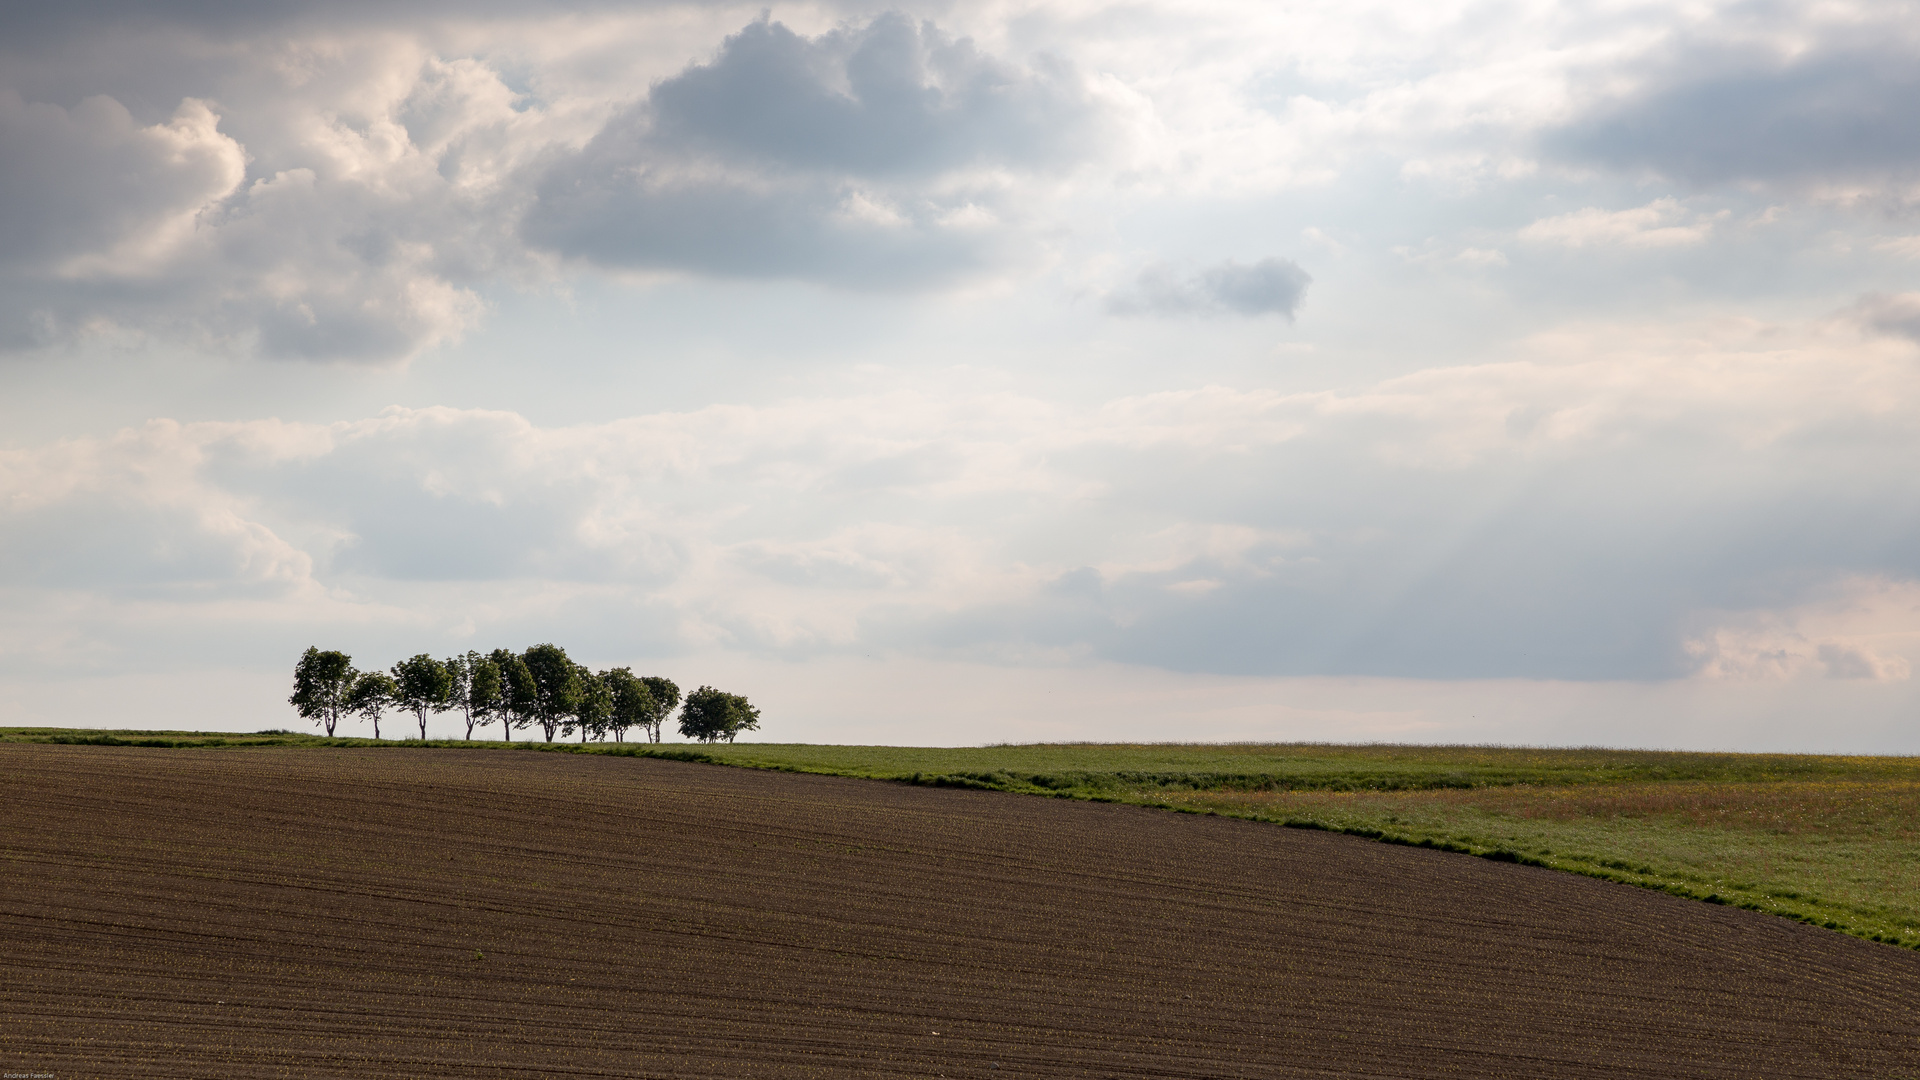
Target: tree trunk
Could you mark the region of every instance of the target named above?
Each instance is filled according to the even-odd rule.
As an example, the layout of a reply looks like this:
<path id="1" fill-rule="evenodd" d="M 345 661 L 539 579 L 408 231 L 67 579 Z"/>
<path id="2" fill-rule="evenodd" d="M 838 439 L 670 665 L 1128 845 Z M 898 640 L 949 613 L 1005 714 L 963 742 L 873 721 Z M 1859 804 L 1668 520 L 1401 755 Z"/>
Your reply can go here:
<path id="1" fill-rule="evenodd" d="M 380 740 L 379 727 L 379 721 L 377 717 L 373 721 L 374 734 L 373 736 L 376 741 Z"/>

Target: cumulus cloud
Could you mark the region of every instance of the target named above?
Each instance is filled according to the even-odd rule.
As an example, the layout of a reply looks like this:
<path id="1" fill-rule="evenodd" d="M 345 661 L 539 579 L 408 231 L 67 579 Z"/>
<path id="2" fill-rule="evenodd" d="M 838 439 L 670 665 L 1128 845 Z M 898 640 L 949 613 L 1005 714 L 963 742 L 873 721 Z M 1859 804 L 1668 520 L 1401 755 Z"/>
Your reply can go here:
<path id="1" fill-rule="evenodd" d="M 291 145 L 261 163 L 240 140 L 224 132 L 214 103 L 186 98 L 169 121 L 143 126 L 114 98 L 94 95 L 70 111 L 0 93 L 0 178 L 9 194 L 0 216 L 0 272 L 8 286 L 0 303 L 0 338 L 15 346 L 63 341 L 99 328 L 156 332 L 198 345 L 278 357 L 382 362 L 401 359 L 459 335 L 479 313 L 481 304 L 469 284 L 498 260 L 497 246 L 478 239 L 492 194 L 462 175 L 460 153 L 472 149 L 458 129 L 495 119 L 475 112 L 513 113 L 503 102 L 469 101 L 465 116 L 451 117 L 444 74 L 429 64 L 416 81 L 423 92 L 441 88 L 438 114 L 428 117 L 417 96 L 395 94 L 391 111 L 411 107 L 428 145 L 423 149 L 387 111 L 358 126 L 342 118 L 303 117 Z"/>
<path id="2" fill-rule="evenodd" d="M 887 13 L 862 26 L 840 29 L 809 39 L 765 18 L 729 38 L 711 63 L 694 66 L 652 88 L 643 117 L 630 113 L 616 124 L 647 123 L 646 140 L 653 148 L 703 154 L 754 166 L 867 176 L 932 175 L 972 167 L 1048 168 L 1070 166 L 1102 150 L 1102 108 L 1077 72 L 1057 58 L 1040 57 L 1030 69 L 984 54 L 969 39 L 954 39 L 931 23 L 917 24 L 900 13 Z"/>
<path id="3" fill-rule="evenodd" d="M 728 38 L 716 57 L 655 85 L 646 98 L 614 117 L 581 152 L 557 162 L 543 179 L 524 232 L 534 244 L 601 264 L 752 277 L 796 277 L 869 287 L 913 286 L 949 280 L 1004 262 L 1020 240 L 1008 219 L 1021 209 L 1005 196 L 1009 177 L 1068 168 L 1100 153 L 1109 137 L 1111 109 L 1068 64 L 1044 57 L 1025 67 L 981 53 L 969 40 L 951 38 L 932 25 L 891 14 L 809 39 L 765 18 Z"/>
<path id="4" fill-rule="evenodd" d="M 123 328 L 208 350 L 391 363 L 459 339 L 482 320 L 489 291 L 607 269 L 822 282 L 874 290 L 931 289 L 1076 259 L 1082 278 L 1117 221 L 1172 220 L 1229 191 L 1253 208 L 1281 189 L 1328 192 L 1320 224 L 1351 241 L 1350 253 L 1405 250 L 1410 235 L 1433 236 L 1452 267 L 1500 267 L 1508 257 L 1428 205 L 1418 235 L 1378 209 L 1372 161 L 1417 193 L 1440 186 L 1541 183 L 1529 147 L 1555 161 L 1704 182 L 1894 176 L 1907 158 L 1908 41 L 1889 16 L 1845 20 L 1788 11 L 1719 10 L 1697 18 L 1646 8 L 1599 26 L 1561 9 L 1533 10 L 1490 39 L 1449 8 L 1383 28 L 1308 12 L 1251 24 L 1233 7 L 1204 13 L 1150 3 L 1125 19 L 942 9 L 939 26 L 898 11 L 873 16 L 830 4 L 778 20 L 696 5 L 620 8 L 591 2 L 546 21 L 511 3 L 401 10 L 367 5 L 158 5 L 33 15 L 7 43 L 0 168 L 10 199 L 0 214 L 0 342 L 21 348 Z M 1273 259 L 1200 269 L 1152 267 L 1106 298 L 1109 311 L 1140 314 L 1294 315 L 1309 279 L 1296 265 Z M 1712 247 L 1728 229 L 1665 199 L 1627 210 L 1600 203 L 1527 226 L 1530 241 L 1584 247 Z"/>
<path id="5" fill-rule="evenodd" d="M 1106 309 L 1115 315 L 1158 315 L 1163 316 L 1231 314 L 1249 316 L 1276 314 L 1292 319 L 1312 279 L 1308 273 L 1291 260 L 1270 257 L 1245 266 L 1231 259 L 1186 276 L 1160 264 L 1146 268 L 1130 286 L 1107 296 Z"/>
<path id="6" fill-rule="evenodd" d="M 56 95 L 66 83 L 126 82 L 121 98 L 94 92 L 69 109 L 0 86 L 0 345 L 59 344 L 102 330 L 154 334 L 207 349 L 302 359 L 392 363 L 458 339 L 485 313 L 480 291 L 490 284 L 548 281 L 555 254 L 588 265 L 755 278 L 796 278 L 883 289 L 932 287 L 1020 263 L 1039 248 L 1036 204 L 1076 166 L 1099 158 L 1115 139 L 1115 105 L 1090 79 L 1059 59 L 1004 60 L 934 26 L 891 13 L 808 37 L 764 17 L 725 39 L 713 57 L 646 85 L 644 72 L 569 85 L 557 59 L 513 59 L 518 43 L 496 41 L 485 56 L 435 49 L 423 29 L 365 32 L 369 14 L 330 13 L 346 25 L 325 48 L 251 39 L 200 44 L 218 63 L 187 63 L 197 18 L 160 11 L 151 20 L 176 26 L 172 37 L 148 27 L 101 33 L 102 46 L 155 70 L 39 78 Z M 166 99 L 172 117 L 141 123 L 133 113 Z M 535 34 L 564 55 L 588 45 Z M 616 31 L 648 38 L 657 19 Z M 507 30 L 467 25 L 480 43 Z M 191 93 L 170 99 L 157 87 L 186 85 Z"/>

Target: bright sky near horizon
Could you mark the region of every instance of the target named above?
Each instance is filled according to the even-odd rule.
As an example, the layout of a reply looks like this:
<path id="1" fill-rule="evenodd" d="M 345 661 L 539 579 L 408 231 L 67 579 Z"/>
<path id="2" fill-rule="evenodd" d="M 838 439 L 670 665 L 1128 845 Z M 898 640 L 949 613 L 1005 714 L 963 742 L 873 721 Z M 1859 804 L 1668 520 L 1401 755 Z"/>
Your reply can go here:
<path id="1" fill-rule="evenodd" d="M 0 723 L 244 729 L 300 725 L 285 702 L 298 653 L 313 643 L 381 668 L 407 655 L 559 642 L 579 659 L 746 693 L 773 740 L 922 744 L 1053 739 L 1427 741 L 1920 753 L 1920 7 L 1896 2 L 1057 2 L 814 4 L 157 2 L 9 6 L 0 24 Z"/>

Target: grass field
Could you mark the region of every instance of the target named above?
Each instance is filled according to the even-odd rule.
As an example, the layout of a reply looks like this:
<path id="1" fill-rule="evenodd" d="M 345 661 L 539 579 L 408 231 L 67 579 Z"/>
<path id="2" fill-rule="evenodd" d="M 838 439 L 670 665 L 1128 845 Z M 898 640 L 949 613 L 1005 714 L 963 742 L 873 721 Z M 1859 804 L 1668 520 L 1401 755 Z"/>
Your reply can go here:
<path id="1" fill-rule="evenodd" d="M 948 749 L 767 744 L 696 746 L 590 743 L 587 752 L 645 754 L 749 767 L 1134 803 L 1256 819 L 1531 863 L 1777 914 L 1891 944 L 1920 948 L 1920 758 L 1692 753 L 1596 749 L 1318 745 L 1030 745 Z M 0 741 L 91 742 L 162 746 L 422 746 L 417 742 L 326 739 L 294 734 L 223 735 L 183 732 L 103 732 L 0 728 Z M 430 746 L 503 749 L 501 742 L 435 741 Z M 515 743 L 521 747 L 579 751 L 579 745 Z"/>

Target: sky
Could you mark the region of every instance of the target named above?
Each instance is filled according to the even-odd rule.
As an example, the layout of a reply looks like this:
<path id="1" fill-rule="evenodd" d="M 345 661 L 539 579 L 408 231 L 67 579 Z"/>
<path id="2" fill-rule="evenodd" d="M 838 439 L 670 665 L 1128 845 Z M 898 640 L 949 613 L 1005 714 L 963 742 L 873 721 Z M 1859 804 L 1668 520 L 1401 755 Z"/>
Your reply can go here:
<path id="1" fill-rule="evenodd" d="M 362 666 L 555 641 L 579 660 L 746 694 L 768 740 L 952 745 L 1043 740 L 1445 742 L 1920 754 L 1920 68 L 1920 10 L 1906 2 L 1045 2 L 813 4 L 105 0 L 0 11 L 0 724 L 248 730 L 303 726 L 285 701 L 303 648 L 340 648 Z"/>

